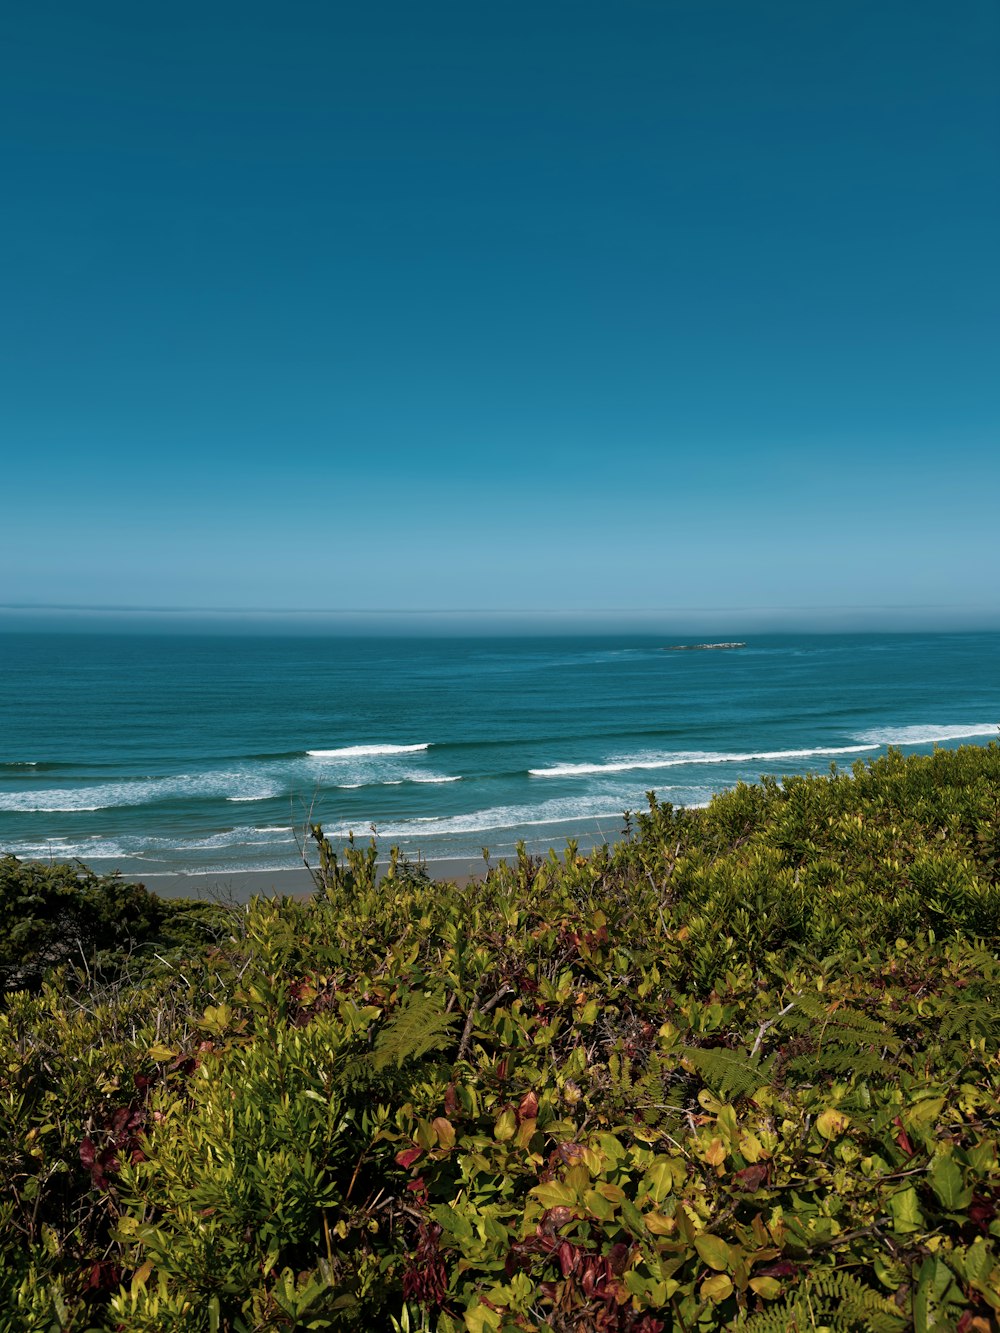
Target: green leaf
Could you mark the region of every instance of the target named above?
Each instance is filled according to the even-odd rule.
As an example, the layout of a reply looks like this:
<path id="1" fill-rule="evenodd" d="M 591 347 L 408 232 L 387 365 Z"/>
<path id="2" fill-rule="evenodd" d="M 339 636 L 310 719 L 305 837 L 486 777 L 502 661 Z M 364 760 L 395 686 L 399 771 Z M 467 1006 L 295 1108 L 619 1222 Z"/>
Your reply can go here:
<path id="1" fill-rule="evenodd" d="M 730 1257 L 729 1246 L 722 1238 L 711 1234 L 702 1234 L 695 1238 L 695 1248 L 705 1264 L 718 1271 L 724 1271 L 729 1265 Z"/>
<path id="2" fill-rule="evenodd" d="M 530 1192 L 546 1209 L 560 1206 L 569 1207 L 575 1207 L 578 1203 L 578 1197 L 575 1190 L 561 1182 L 553 1181 L 534 1187 Z"/>
<path id="3" fill-rule="evenodd" d="M 501 1142 L 509 1141 L 516 1131 L 516 1123 L 515 1112 L 511 1109 L 507 1109 L 500 1114 L 495 1122 L 494 1135 L 495 1139 Z"/>
<path id="4" fill-rule="evenodd" d="M 625 1198 L 621 1205 L 621 1217 L 633 1236 L 640 1237 L 646 1235 L 646 1227 L 642 1215 L 630 1199 Z"/>
<path id="5" fill-rule="evenodd" d="M 485 1330 L 495 1330 L 500 1327 L 501 1317 L 499 1313 L 483 1305 L 478 1305 L 465 1311 L 464 1316 L 465 1323 L 468 1333 L 485 1333 Z"/>
<path id="6" fill-rule="evenodd" d="M 673 1174 L 670 1161 L 661 1157 L 653 1163 L 644 1176 L 643 1182 L 647 1189 L 649 1195 L 657 1205 L 673 1189 Z"/>
<path id="7" fill-rule="evenodd" d="M 431 1209 L 431 1213 L 444 1230 L 460 1240 L 469 1239 L 473 1236 L 473 1227 L 467 1218 L 455 1210 L 450 1204 L 440 1204 Z"/>
<path id="8" fill-rule="evenodd" d="M 824 1111 L 817 1117 L 816 1124 L 817 1130 L 824 1139 L 831 1140 L 838 1138 L 846 1129 L 850 1122 L 848 1117 L 838 1110 L 832 1108 Z"/>
<path id="9" fill-rule="evenodd" d="M 982 1240 L 978 1240 L 965 1252 L 964 1263 L 966 1275 L 971 1282 L 981 1284 L 987 1281 L 992 1271 L 993 1265 L 993 1258 L 989 1248 Z"/>
<path id="10" fill-rule="evenodd" d="M 762 1276 L 749 1279 L 749 1287 L 764 1300 L 775 1300 L 781 1293 L 781 1284 L 778 1279 L 768 1276 Z"/>
<path id="11" fill-rule="evenodd" d="M 892 1196 L 888 1201 L 893 1220 L 893 1230 L 898 1234 L 908 1234 L 925 1229 L 925 1223 L 920 1208 L 916 1192 L 913 1187 L 908 1187 Z"/>
<path id="12" fill-rule="evenodd" d="M 951 1155 L 942 1155 L 936 1159 L 930 1171 L 930 1180 L 935 1193 L 943 1206 L 951 1212 L 967 1208 L 972 1198 L 972 1189 L 963 1187 L 962 1170 Z"/>
<path id="13" fill-rule="evenodd" d="M 589 1189 L 584 1193 L 583 1200 L 584 1204 L 591 1215 L 603 1221 L 611 1220 L 615 1212 L 615 1205 L 596 1190 Z"/>
<path id="14" fill-rule="evenodd" d="M 733 1293 L 733 1282 L 727 1274 L 719 1273 L 703 1282 L 700 1289 L 701 1296 L 713 1302 L 718 1303 L 728 1298 Z"/>

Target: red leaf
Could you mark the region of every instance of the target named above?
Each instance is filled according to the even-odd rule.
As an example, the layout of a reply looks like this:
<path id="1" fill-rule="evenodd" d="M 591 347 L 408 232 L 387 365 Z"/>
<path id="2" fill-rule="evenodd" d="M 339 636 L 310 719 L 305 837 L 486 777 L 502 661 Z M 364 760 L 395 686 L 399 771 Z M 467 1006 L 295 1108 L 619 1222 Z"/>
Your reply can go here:
<path id="1" fill-rule="evenodd" d="M 747 1192 L 755 1192 L 761 1188 L 768 1176 L 768 1167 L 764 1164 L 753 1164 L 734 1173 L 733 1179 L 739 1182 L 739 1188 Z"/>
<path id="2" fill-rule="evenodd" d="M 896 1137 L 896 1141 L 901 1150 L 908 1156 L 912 1156 L 915 1151 L 903 1125 L 901 1118 L 898 1116 L 894 1118 L 893 1123 L 897 1126 L 899 1131 Z"/>
<path id="3" fill-rule="evenodd" d="M 968 1213 L 969 1220 L 981 1230 L 984 1235 L 988 1232 L 989 1225 L 996 1216 L 996 1205 L 982 1195 L 974 1194 Z"/>
<path id="4" fill-rule="evenodd" d="M 395 1160 L 397 1164 L 404 1168 L 408 1168 L 422 1156 L 423 1150 L 418 1147 L 413 1147 L 402 1150 L 395 1155 Z"/>
<path id="5" fill-rule="evenodd" d="M 799 1270 L 799 1265 L 787 1260 L 782 1260 L 772 1264 L 764 1266 L 755 1270 L 756 1276 L 788 1277 L 795 1276 Z"/>
<path id="6" fill-rule="evenodd" d="M 630 1248 L 626 1245 L 619 1242 L 612 1247 L 608 1255 L 609 1268 L 614 1276 L 621 1276 L 627 1266 L 630 1253 Z"/>
<path id="7" fill-rule="evenodd" d="M 536 1118 L 538 1110 L 538 1098 L 534 1092 L 528 1092 L 522 1098 L 517 1109 L 517 1114 L 519 1122 Z"/>
<path id="8" fill-rule="evenodd" d="M 568 1241 L 564 1240 L 557 1249 L 556 1255 L 563 1277 L 567 1277 L 576 1268 L 579 1257 L 579 1250 Z"/>
<path id="9" fill-rule="evenodd" d="M 557 1206 L 547 1210 L 543 1216 L 537 1228 L 539 1234 L 546 1232 L 551 1233 L 574 1218 L 574 1214 L 569 1208 L 562 1206 Z"/>

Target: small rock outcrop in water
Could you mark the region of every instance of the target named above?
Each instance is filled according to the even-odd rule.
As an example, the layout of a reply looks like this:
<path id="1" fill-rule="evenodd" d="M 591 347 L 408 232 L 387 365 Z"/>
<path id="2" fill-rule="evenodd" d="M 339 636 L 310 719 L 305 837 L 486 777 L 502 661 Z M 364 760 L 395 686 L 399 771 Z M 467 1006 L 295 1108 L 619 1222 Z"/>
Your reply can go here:
<path id="1" fill-rule="evenodd" d="M 669 645 L 666 650 L 671 651 L 705 651 L 738 649 L 746 646 L 745 642 L 720 642 L 718 643 L 684 644 Z"/>

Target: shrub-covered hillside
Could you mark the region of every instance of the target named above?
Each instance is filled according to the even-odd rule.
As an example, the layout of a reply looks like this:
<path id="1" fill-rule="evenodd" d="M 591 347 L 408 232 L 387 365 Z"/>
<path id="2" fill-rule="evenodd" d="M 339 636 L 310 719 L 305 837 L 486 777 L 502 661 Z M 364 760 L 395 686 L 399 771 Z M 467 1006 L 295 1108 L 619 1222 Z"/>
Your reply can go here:
<path id="1" fill-rule="evenodd" d="M 460 1330 L 602 1330 L 612 1333 L 723 1329 L 993 1330 L 1000 1310 L 1000 961 L 1000 746 L 903 759 L 897 753 L 847 774 L 739 787 L 694 812 L 650 802 L 615 846 L 498 866 L 466 889 L 438 883 L 399 859 L 380 880 L 372 849 L 348 848 L 342 862 L 316 830 L 319 890 L 313 901 L 257 900 L 246 908 L 161 903 L 118 881 L 0 861 L 0 961 L 6 992 L 0 1014 L 0 1330 Z"/>

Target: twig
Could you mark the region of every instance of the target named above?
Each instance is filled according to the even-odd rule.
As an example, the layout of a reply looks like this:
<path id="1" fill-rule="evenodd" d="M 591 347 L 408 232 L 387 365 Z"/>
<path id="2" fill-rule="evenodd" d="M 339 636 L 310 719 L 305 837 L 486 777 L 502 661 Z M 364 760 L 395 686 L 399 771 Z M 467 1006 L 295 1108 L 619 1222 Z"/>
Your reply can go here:
<path id="1" fill-rule="evenodd" d="M 474 995 L 473 1002 L 469 1010 L 456 1057 L 456 1063 L 464 1059 L 471 1039 L 471 1035 L 476 1013 L 480 1012 L 484 1014 L 488 1013 L 508 994 L 513 993 L 514 987 L 506 983 L 480 1007 L 478 1003 L 478 992 Z"/>
<path id="2" fill-rule="evenodd" d="M 761 1024 L 754 1043 L 750 1053 L 751 1059 L 758 1054 L 764 1037 L 767 1031 L 784 1016 L 794 1008 L 796 1002 L 792 1001 L 778 1012 L 779 1013 Z"/>

